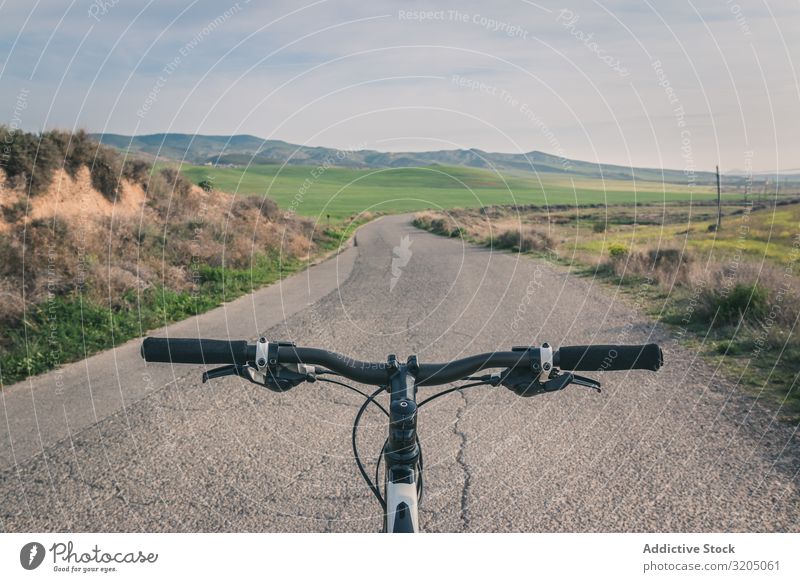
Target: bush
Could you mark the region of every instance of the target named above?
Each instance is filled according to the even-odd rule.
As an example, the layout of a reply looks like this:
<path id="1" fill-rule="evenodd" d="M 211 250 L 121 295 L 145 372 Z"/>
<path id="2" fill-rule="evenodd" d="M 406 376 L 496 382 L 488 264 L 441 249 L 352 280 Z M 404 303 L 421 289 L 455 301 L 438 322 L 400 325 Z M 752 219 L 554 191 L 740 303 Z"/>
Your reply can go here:
<path id="1" fill-rule="evenodd" d="M 544 233 L 531 228 L 526 228 L 521 230 L 515 229 L 506 230 L 500 233 L 493 241 L 494 245 L 500 248 L 507 248 L 517 250 L 521 252 L 540 251 L 546 251 L 554 248 L 554 243 L 552 239 Z"/>
<path id="2" fill-rule="evenodd" d="M 446 223 L 443 219 L 437 218 L 430 221 L 429 225 L 432 232 L 436 234 L 445 235 L 449 235 L 449 229 Z"/>
<path id="3" fill-rule="evenodd" d="M 57 142 L 47 138 L 47 134 L 36 135 L 12 130 L 5 127 L 0 127 L 0 141 L 7 146 L 7 158 L 4 165 L 7 178 L 14 187 L 24 188 L 26 192 L 35 196 L 45 191 L 52 181 L 53 173 L 59 164 L 60 150 Z"/>
<path id="4" fill-rule="evenodd" d="M 620 259 L 628 254 L 628 248 L 626 245 L 619 243 L 611 243 L 609 246 L 609 254 L 613 261 L 615 259 Z"/>
<path id="5" fill-rule="evenodd" d="M 606 226 L 607 226 L 605 222 L 595 222 L 592 226 L 592 231 L 596 233 L 602 233 L 606 231 Z"/>
<path id="6" fill-rule="evenodd" d="M 242 196 L 237 198 L 231 210 L 235 216 L 246 217 L 248 213 L 254 210 L 258 212 L 264 219 L 271 220 L 278 218 L 279 214 L 279 209 L 278 205 L 273 199 L 266 196 Z"/>
<path id="7" fill-rule="evenodd" d="M 96 189 L 112 202 L 116 199 L 123 170 L 121 158 L 117 152 L 104 147 L 99 147 L 93 160 L 90 167 L 92 185 Z"/>
<path id="8" fill-rule="evenodd" d="M 518 248 L 521 238 L 520 230 L 505 230 L 498 235 L 493 239 L 494 246 L 501 248 Z"/>
<path id="9" fill-rule="evenodd" d="M 146 188 L 151 175 L 152 166 L 148 163 L 142 160 L 129 160 L 125 162 L 123 170 L 123 176 L 127 179 L 138 184 L 144 188 Z"/>
<path id="10" fill-rule="evenodd" d="M 668 270 L 677 270 L 681 265 L 685 265 L 691 263 L 691 255 L 678 249 L 663 248 L 647 250 L 647 260 L 652 264 L 653 268 L 658 268 Z"/>
<path id="11" fill-rule="evenodd" d="M 114 150 L 95 142 L 83 129 L 72 133 L 55 130 L 36 134 L 13 131 L 6 127 L 0 125 L 0 140 L 8 146 L 8 155 L 5 166 L 6 175 L 12 186 L 23 188 L 33 196 L 43 193 L 51 185 L 55 170 L 62 169 L 74 178 L 82 167 L 89 167 L 93 186 L 111 201 L 115 198 L 123 169 L 120 155 Z"/>
<path id="12" fill-rule="evenodd" d="M 764 287 L 756 283 L 751 284 L 737 283 L 726 293 L 717 289 L 706 289 L 701 295 L 701 306 L 695 313 L 698 320 L 709 323 L 713 322 L 715 326 L 720 326 L 738 323 L 742 319 L 753 321 L 760 321 L 769 313 L 769 291 Z"/>
<path id="13" fill-rule="evenodd" d="M 161 174 L 169 186 L 170 188 L 170 193 L 179 198 L 185 198 L 189 196 L 192 187 L 191 183 L 182 176 L 179 171 L 173 168 L 165 168 L 161 170 Z"/>
<path id="14" fill-rule="evenodd" d="M 413 223 L 416 227 L 436 234 L 453 238 L 467 235 L 467 229 L 455 225 L 451 226 L 453 220 L 447 220 L 443 218 L 435 217 L 428 213 L 423 212 L 415 215 Z"/>

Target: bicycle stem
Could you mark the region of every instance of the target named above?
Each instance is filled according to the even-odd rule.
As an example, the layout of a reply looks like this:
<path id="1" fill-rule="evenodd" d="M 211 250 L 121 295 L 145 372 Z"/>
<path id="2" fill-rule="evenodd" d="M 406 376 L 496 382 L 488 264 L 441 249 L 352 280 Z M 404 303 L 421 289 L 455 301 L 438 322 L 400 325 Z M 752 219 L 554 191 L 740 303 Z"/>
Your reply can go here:
<path id="1" fill-rule="evenodd" d="M 386 452 L 387 467 L 398 465 L 414 465 L 419 456 L 416 431 L 417 425 L 417 411 L 415 377 L 408 365 L 399 364 L 394 356 L 389 357 L 389 367 L 393 372 L 390 377 L 389 389 L 390 393 L 390 411 L 389 434 Z"/>
<path id="2" fill-rule="evenodd" d="M 390 405 L 389 434 L 384 455 L 386 470 L 387 507 L 384 528 L 388 532 L 418 531 L 418 512 L 417 503 L 420 491 L 421 477 L 418 473 L 420 454 L 417 436 L 416 374 L 419 370 L 415 356 L 411 356 L 407 364 L 398 363 L 396 356 L 392 355 L 387 359 L 390 372 L 388 390 L 390 394 Z"/>

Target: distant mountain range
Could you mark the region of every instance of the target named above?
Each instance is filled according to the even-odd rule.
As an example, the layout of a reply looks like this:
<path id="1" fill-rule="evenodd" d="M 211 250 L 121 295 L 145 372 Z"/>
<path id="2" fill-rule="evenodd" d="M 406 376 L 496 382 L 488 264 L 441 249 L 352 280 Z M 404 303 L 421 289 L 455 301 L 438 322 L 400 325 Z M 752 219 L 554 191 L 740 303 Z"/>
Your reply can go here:
<path id="1" fill-rule="evenodd" d="M 249 135 L 217 136 L 168 133 L 136 136 L 113 134 L 91 134 L 94 138 L 109 146 L 135 154 L 181 161 L 196 165 L 232 165 L 241 166 L 252 164 L 328 165 L 356 168 L 419 167 L 435 165 L 460 166 L 506 171 L 556 173 L 582 178 L 621 180 L 663 181 L 686 184 L 687 178 L 683 171 L 651 168 L 635 168 L 567 159 L 537 151 L 521 154 L 492 153 L 474 149 L 463 149 L 417 152 L 381 152 L 373 150 L 344 151 L 331 148 L 302 146 L 278 140 L 267 140 Z M 715 175 L 709 172 L 697 172 L 695 179 L 697 183 L 713 183 Z"/>

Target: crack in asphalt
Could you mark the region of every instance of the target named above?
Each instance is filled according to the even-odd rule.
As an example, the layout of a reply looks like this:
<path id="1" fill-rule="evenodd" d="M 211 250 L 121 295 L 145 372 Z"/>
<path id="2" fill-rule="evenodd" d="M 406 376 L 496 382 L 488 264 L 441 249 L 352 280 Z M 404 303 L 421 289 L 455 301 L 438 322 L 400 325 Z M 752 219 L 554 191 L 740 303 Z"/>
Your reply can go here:
<path id="1" fill-rule="evenodd" d="M 468 501 L 470 490 L 472 483 L 472 476 L 470 467 L 466 460 L 466 454 L 467 436 L 459 427 L 468 403 L 466 397 L 462 392 L 458 392 L 462 399 L 463 405 L 459 407 L 456 413 L 456 420 L 453 425 L 454 432 L 460 439 L 459 449 L 456 457 L 456 461 L 464 475 L 464 482 L 460 497 L 460 518 L 466 531 L 470 529 L 470 518 L 468 505 Z"/>

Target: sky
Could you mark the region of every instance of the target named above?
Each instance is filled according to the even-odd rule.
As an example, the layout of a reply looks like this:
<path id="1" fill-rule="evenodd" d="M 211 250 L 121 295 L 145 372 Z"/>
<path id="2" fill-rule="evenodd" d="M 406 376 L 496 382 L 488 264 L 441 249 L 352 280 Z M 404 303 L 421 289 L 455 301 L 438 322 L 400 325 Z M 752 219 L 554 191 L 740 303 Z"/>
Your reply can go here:
<path id="1" fill-rule="evenodd" d="M 242 133 L 307 145 L 389 151 L 477 148 L 485 151 L 519 153 L 537 150 L 573 159 L 625 165 L 697 170 L 730 169 L 764 172 L 800 169 L 800 85 L 795 65 L 800 57 L 800 3 L 796 0 L 595 1 L 535 2 L 526 0 L 405 2 L 333 0 L 269 1 L 0 0 L 0 122 L 29 131 L 57 128 L 140 135 L 167 132 L 228 135 Z"/>

